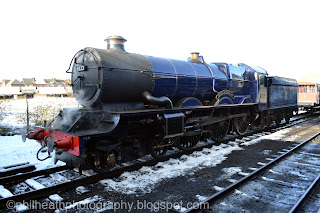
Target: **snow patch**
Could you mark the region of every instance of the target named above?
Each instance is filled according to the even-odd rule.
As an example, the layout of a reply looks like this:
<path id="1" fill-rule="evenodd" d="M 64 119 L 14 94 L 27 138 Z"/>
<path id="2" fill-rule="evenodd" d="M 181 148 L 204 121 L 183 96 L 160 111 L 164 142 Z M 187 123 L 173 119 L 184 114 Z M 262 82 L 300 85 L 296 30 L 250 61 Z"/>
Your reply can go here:
<path id="1" fill-rule="evenodd" d="M 50 178 L 51 177 L 56 181 L 60 183 L 69 182 L 70 180 L 63 176 L 58 173 L 52 173 L 54 174 L 50 174 Z"/>
<path id="2" fill-rule="evenodd" d="M 242 172 L 242 171 L 240 167 L 231 167 L 227 168 L 223 168 L 222 171 L 226 174 L 224 174 L 218 179 L 227 179 L 234 175 L 234 174 L 238 174 L 238 173 Z"/>
<path id="3" fill-rule="evenodd" d="M 217 191 L 221 191 L 225 189 L 223 188 L 218 186 L 214 186 L 213 189 Z"/>
<path id="4" fill-rule="evenodd" d="M 259 198 L 253 195 L 249 195 L 237 189 L 236 189 L 234 193 L 238 195 L 240 195 L 248 198 L 252 198 L 258 200 L 259 200 Z"/>
<path id="5" fill-rule="evenodd" d="M 22 142 L 21 135 L 15 135 L 13 136 L 0 136 L 0 167 L 21 162 L 27 161 L 31 164 L 35 164 L 37 170 L 39 170 L 54 166 L 54 156 L 44 161 L 39 161 L 36 157 L 37 151 L 42 147 L 39 143 L 34 140 L 27 139 L 26 142 Z M 65 165 L 65 163 L 59 161 L 56 165 Z M 39 155 L 47 155 L 47 153 L 42 153 Z"/>
<path id="6" fill-rule="evenodd" d="M 29 208 L 25 205 L 21 203 L 19 205 L 15 206 L 15 211 L 18 212 L 23 212 L 29 210 Z"/>
<path id="7" fill-rule="evenodd" d="M 220 202 L 220 205 L 225 206 L 226 206 L 228 205 L 224 202 Z"/>
<path id="8" fill-rule="evenodd" d="M 207 199 L 207 197 L 199 195 L 196 195 L 196 197 L 199 201 L 203 201 Z"/>
<path id="9" fill-rule="evenodd" d="M 113 179 L 106 179 L 99 182 L 106 186 L 106 190 L 111 191 L 115 191 L 126 194 L 143 193 L 149 193 L 159 184 L 166 179 L 170 179 L 187 174 L 193 169 L 198 169 L 215 166 L 223 161 L 227 159 L 227 155 L 233 151 L 243 149 L 236 145 L 230 145 L 222 144 L 218 146 L 214 146 L 210 149 L 206 150 L 205 154 L 201 151 L 195 152 L 183 161 L 176 159 L 171 159 L 165 162 L 160 162 L 153 167 L 147 167 L 151 169 L 144 168 L 137 171 L 123 173 L 119 178 Z"/>
<path id="10" fill-rule="evenodd" d="M 177 204 L 173 206 L 174 209 L 178 211 L 183 212 L 187 211 L 187 209 L 186 208 L 181 206 Z"/>
<path id="11" fill-rule="evenodd" d="M 52 202 L 59 202 L 63 201 L 63 198 L 57 194 L 52 194 L 54 195 L 50 195 L 49 198 Z"/>
<path id="12" fill-rule="evenodd" d="M 270 155 L 272 151 L 273 150 L 264 150 L 262 153 L 265 155 Z"/>
<path id="13" fill-rule="evenodd" d="M 282 130 L 281 130 L 271 134 L 268 134 L 259 138 L 252 140 L 241 143 L 241 145 L 246 146 L 247 146 L 261 142 L 263 140 L 280 140 L 282 139 L 289 140 L 287 139 L 285 134 L 289 132 L 290 131 L 292 130 L 288 129 L 284 129 Z"/>
<path id="14" fill-rule="evenodd" d="M 3 198 L 7 198 L 13 196 L 13 195 L 9 190 L 4 187 L 5 186 L 0 185 L 0 196 Z"/>
<path id="15" fill-rule="evenodd" d="M 16 100 L 10 100 L 6 101 L 6 107 L 5 112 L 6 116 L 4 118 L 1 122 L 1 126 L 2 126 L 10 128 L 22 128 L 26 126 L 26 114 L 27 104 L 26 99 L 20 99 Z M 56 106 L 60 108 L 71 107 L 78 107 L 78 104 L 75 98 L 71 98 L 65 97 L 67 98 L 49 97 L 34 97 L 36 98 L 28 99 L 28 102 L 29 112 L 34 112 L 34 109 L 39 106 Z"/>
<path id="16" fill-rule="evenodd" d="M 96 195 L 93 197 L 87 198 L 83 200 L 76 202 L 70 205 L 65 208 L 67 210 L 73 209 L 78 206 L 84 206 L 94 202 L 96 202 L 100 200 L 102 200 L 102 198 L 97 195 Z"/>
<path id="17" fill-rule="evenodd" d="M 77 195 L 78 194 L 83 194 L 90 191 L 91 190 L 89 190 L 83 186 L 80 186 L 76 188 Z"/>
<path id="18" fill-rule="evenodd" d="M 38 182 L 33 179 L 27 179 L 25 182 L 31 187 L 36 190 L 39 190 L 45 188 L 45 186 Z"/>

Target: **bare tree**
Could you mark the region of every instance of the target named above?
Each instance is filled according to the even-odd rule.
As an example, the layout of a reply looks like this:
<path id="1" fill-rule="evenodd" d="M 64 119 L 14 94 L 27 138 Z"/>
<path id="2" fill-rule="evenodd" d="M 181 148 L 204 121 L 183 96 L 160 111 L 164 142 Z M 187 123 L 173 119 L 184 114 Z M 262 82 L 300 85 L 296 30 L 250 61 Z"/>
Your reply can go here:
<path id="1" fill-rule="evenodd" d="M 0 101 L 0 121 L 2 121 L 7 114 L 8 110 L 8 106 L 7 101 L 1 100 Z"/>

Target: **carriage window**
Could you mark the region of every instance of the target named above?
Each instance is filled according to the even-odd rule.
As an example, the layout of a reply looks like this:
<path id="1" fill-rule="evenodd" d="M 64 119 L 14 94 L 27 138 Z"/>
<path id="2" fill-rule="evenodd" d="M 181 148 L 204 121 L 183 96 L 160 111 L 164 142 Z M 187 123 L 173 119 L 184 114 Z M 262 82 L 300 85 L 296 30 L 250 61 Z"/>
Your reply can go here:
<path id="1" fill-rule="evenodd" d="M 298 92 L 299 93 L 316 93 L 316 87 L 313 85 L 299 85 Z"/>
<path id="2" fill-rule="evenodd" d="M 299 93 L 303 93 L 304 87 L 305 86 L 300 85 L 299 88 Z"/>

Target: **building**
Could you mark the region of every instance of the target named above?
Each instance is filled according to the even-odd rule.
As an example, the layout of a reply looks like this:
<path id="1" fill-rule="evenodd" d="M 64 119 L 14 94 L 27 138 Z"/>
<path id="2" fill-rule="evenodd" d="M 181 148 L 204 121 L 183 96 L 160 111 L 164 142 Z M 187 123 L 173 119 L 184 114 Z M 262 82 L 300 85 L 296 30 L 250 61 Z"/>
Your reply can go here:
<path id="1" fill-rule="evenodd" d="M 30 97 L 34 97 L 35 95 L 48 96 L 72 96 L 72 90 L 70 86 L 71 82 L 70 79 L 65 80 L 53 78 L 51 79 L 40 79 L 36 80 L 36 78 L 22 78 L 22 80 L 14 79 L 10 80 L 6 79 L 2 80 L 0 86 L 0 98 L 11 98 Z"/>
<path id="2" fill-rule="evenodd" d="M 14 80 L 11 80 L 4 86 L 9 87 L 21 87 L 25 86 L 24 83 L 23 83 L 20 81 L 16 79 L 12 79 Z"/>
<path id="3" fill-rule="evenodd" d="M 9 79 L 5 79 L 1 81 L 1 87 L 5 87 L 8 82 L 10 82 L 10 80 Z"/>
<path id="4" fill-rule="evenodd" d="M 37 86 L 36 83 L 35 78 L 22 78 L 22 82 L 23 82 L 25 87 L 36 87 Z"/>

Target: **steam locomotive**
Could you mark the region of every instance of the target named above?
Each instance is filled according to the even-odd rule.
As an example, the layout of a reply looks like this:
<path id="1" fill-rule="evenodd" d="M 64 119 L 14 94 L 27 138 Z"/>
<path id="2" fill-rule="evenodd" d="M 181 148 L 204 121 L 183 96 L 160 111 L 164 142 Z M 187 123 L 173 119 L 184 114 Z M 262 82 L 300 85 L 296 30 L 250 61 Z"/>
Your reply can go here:
<path id="1" fill-rule="evenodd" d="M 274 122 L 278 124 L 284 119 L 289 122 L 290 118 L 297 109 L 297 82 L 291 79 L 274 76 L 269 78 L 267 71 L 259 67 L 251 67 L 242 63 L 234 65 L 226 63 L 206 63 L 200 53 L 193 52 L 187 61 L 162 58 L 129 53 L 125 51 L 124 44 L 126 40 L 120 36 L 111 36 L 106 39 L 108 49 L 85 48 L 76 53 L 71 62 L 69 70 L 72 64 L 71 79 L 74 96 L 82 107 L 61 110 L 54 120 L 45 127 L 36 127 L 34 131 L 28 133 L 28 137 L 35 139 L 48 149 L 49 154 L 55 150 L 55 161 L 60 160 L 73 167 L 79 168 L 79 170 L 91 168 L 99 172 L 104 172 L 118 164 L 139 158 L 150 153 L 155 158 L 160 158 L 165 155 L 169 147 L 175 146 L 183 150 L 188 150 L 195 146 L 199 140 L 211 139 L 217 141 L 223 140 L 227 134 L 236 133 L 242 135 L 250 128 L 257 126 L 267 126 Z"/>

